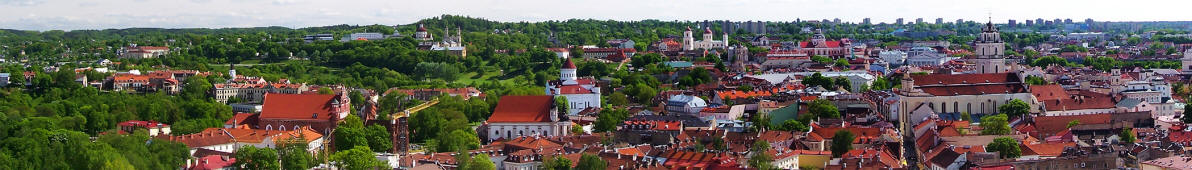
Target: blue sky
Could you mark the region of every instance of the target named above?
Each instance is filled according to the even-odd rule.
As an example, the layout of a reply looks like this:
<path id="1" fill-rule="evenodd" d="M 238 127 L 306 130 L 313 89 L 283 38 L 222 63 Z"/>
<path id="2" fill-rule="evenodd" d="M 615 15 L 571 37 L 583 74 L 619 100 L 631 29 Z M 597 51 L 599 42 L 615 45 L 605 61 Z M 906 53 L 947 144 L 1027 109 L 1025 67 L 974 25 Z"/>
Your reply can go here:
<path id="1" fill-rule="evenodd" d="M 839 18 L 845 21 L 858 22 L 863 18 L 871 18 L 876 22 L 891 22 L 900 17 L 910 21 L 920 17 L 931 23 L 937 17 L 949 22 L 958 19 L 985 21 L 991 12 L 994 22 L 1004 22 L 1008 19 L 1069 18 L 1079 21 L 1090 18 L 1100 21 L 1192 21 L 1192 16 L 1185 12 L 1192 1 L 1180 0 L 1135 0 L 1131 1 L 1113 0 L 342 0 L 338 1 L 324 0 L 0 0 L 0 28 L 31 30 L 68 30 L 142 27 L 163 28 L 213 28 L 270 26 L 303 27 L 348 24 L 358 25 L 377 24 L 391 25 L 412 23 L 418 20 L 443 14 L 464 15 L 502 21 L 530 21 L 561 20 L 574 18 L 589 19 L 637 20 L 648 19 L 673 20 L 701 20 L 710 19 L 789 21 L 797 19 L 828 19 Z"/>

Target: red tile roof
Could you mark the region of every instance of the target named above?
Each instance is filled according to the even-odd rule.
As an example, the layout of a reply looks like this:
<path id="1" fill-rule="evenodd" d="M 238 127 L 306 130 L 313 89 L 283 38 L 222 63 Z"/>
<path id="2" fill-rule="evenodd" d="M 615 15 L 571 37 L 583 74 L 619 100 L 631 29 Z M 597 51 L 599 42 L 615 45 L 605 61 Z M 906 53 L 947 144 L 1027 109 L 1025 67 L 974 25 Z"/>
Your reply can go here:
<path id="1" fill-rule="evenodd" d="M 260 115 L 260 119 L 291 119 L 314 120 L 324 120 L 332 118 L 338 118 L 337 107 L 333 104 L 337 99 L 337 95 L 327 94 L 293 94 L 267 93 L 264 97 L 264 101 Z"/>
<path id="2" fill-rule="evenodd" d="M 1020 85 L 1008 84 L 991 84 L 987 85 L 975 85 L 953 86 L 920 87 L 921 90 L 932 95 L 939 96 L 970 95 L 994 94 L 1017 93 L 1025 93 L 1027 90 Z"/>
<path id="3" fill-rule="evenodd" d="M 1047 135 L 1053 135 L 1067 129 L 1067 124 L 1073 120 L 1079 120 L 1082 125 L 1101 124 L 1109 124 L 1112 119 L 1111 114 L 1091 114 L 1089 115 L 1061 116 L 1043 116 L 1035 117 L 1035 125 L 1038 130 L 1038 132 Z"/>
<path id="4" fill-rule="evenodd" d="M 913 78 L 915 86 L 936 85 L 967 85 L 976 84 L 999 83 L 1019 83 L 1020 81 L 1016 74 L 1008 73 L 991 73 L 989 74 L 940 74 L 918 75 L 911 75 L 912 80 Z"/>
<path id="5" fill-rule="evenodd" d="M 1069 95 L 1069 96 L 1054 100 L 1044 100 L 1044 108 L 1048 111 L 1061 111 L 1072 110 L 1095 109 L 1111 109 L 1115 107 L 1116 101 L 1115 103 L 1110 95 L 1093 92 L 1087 92 L 1082 92 L 1077 95 Z"/>
<path id="6" fill-rule="evenodd" d="M 1061 85 L 1057 84 L 1051 84 L 1047 85 L 1031 85 L 1030 88 L 1031 93 L 1040 101 L 1055 100 L 1061 99 L 1067 97 L 1068 93 L 1063 89 Z"/>
<path id="7" fill-rule="evenodd" d="M 209 155 L 198 159 L 198 163 L 186 169 L 189 170 L 209 170 L 222 169 L 226 167 L 232 166 L 235 162 L 235 158 L 226 158 L 226 160 L 223 156 L 217 155 Z"/>
<path id="8" fill-rule="evenodd" d="M 575 69 L 577 68 L 574 63 L 569 59 L 571 58 L 567 58 L 563 64 L 562 68 L 560 69 Z"/>
<path id="9" fill-rule="evenodd" d="M 1074 143 L 1042 143 L 1040 144 L 1021 144 L 1022 148 L 1022 155 L 1029 155 L 1048 156 L 1052 157 L 1059 156 L 1063 151 L 1067 147 L 1074 147 L 1077 145 Z"/>
<path id="10" fill-rule="evenodd" d="M 488 122 L 516 123 L 521 122 L 552 122 L 551 113 L 554 102 L 552 96 L 503 96 L 498 103 L 498 104 L 493 113 L 488 120 Z"/>

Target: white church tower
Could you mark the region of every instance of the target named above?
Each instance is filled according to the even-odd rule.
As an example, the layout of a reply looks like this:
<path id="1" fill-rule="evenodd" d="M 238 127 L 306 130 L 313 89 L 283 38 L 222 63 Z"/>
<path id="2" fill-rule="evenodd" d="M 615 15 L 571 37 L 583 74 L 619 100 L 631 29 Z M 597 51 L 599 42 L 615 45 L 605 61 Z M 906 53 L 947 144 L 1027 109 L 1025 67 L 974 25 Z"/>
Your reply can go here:
<path id="1" fill-rule="evenodd" d="M 1192 49 L 1187 49 L 1189 50 L 1184 51 L 1184 56 L 1181 60 L 1182 66 L 1180 70 L 1181 70 L 1183 74 L 1187 75 L 1192 74 Z"/>
<path id="2" fill-rule="evenodd" d="M 577 81 L 577 68 L 569 58 L 567 59 L 566 59 L 564 63 L 560 69 L 560 80 L 564 81 L 563 84 L 566 85 L 573 84 L 577 84 L 576 79 Z"/>
<path id="3" fill-rule="evenodd" d="M 997 28 L 990 21 L 982 29 L 982 31 L 974 42 L 976 52 L 976 56 L 974 59 L 977 69 L 973 72 L 982 74 L 991 73 L 1004 73 L 1009 72 L 1011 68 L 1007 63 L 1004 54 L 1005 47 L 1004 43 L 1001 39 Z"/>
<path id="4" fill-rule="evenodd" d="M 683 45 L 683 49 L 686 50 L 694 50 L 694 39 L 692 30 L 690 27 L 686 27 L 688 28 L 684 31 Z"/>

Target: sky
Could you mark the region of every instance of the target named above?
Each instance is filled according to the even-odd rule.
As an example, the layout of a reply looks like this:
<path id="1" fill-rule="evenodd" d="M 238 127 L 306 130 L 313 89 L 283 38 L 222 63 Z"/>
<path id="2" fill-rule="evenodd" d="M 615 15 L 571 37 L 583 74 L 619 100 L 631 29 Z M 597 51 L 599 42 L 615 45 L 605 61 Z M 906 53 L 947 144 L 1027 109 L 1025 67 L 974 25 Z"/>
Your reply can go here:
<path id="1" fill-rule="evenodd" d="M 468 16 L 499 21 L 539 21 L 572 19 L 629 20 L 657 19 L 667 21 L 675 20 L 792 21 L 797 19 L 814 20 L 839 18 L 846 22 L 859 22 L 864 18 L 872 18 L 874 23 L 882 22 L 893 23 L 896 18 L 905 18 L 908 22 L 920 17 L 929 22 L 942 17 L 947 23 L 958 19 L 996 22 L 1005 23 L 1009 19 L 1020 20 L 1042 18 L 1049 20 L 1057 18 L 1070 18 L 1078 22 L 1090 17 L 1097 21 L 1192 21 L 1192 15 L 1186 12 L 1192 1 L 1181 0 L 913 0 L 0 0 L 0 28 L 28 30 L 69 30 L 123 28 L 215 28 L 281 26 L 295 28 L 344 24 L 355 25 L 381 24 L 386 25 L 410 24 L 419 20 L 447 14 Z"/>

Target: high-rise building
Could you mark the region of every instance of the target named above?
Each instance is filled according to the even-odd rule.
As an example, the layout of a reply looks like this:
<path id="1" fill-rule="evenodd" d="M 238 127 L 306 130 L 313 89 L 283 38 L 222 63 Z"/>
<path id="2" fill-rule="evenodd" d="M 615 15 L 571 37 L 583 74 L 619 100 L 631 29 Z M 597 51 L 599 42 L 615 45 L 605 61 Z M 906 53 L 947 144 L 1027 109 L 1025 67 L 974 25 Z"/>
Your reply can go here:
<path id="1" fill-rule="evenodd" d="M 935 24 L 943 24 L 943 18 L 938 18 L 935 20 Z"/>
<path id="2" fill-rule="evenodd" d="M 1064 19 L 1064 23 L 1067 24 L 1073 24 L 1073 20 L 1069 18 L 1068 19 Z"/>
<path id="3" fill-rule="evenodd" d="M 898 18 L 895 23 L 897 24 L 895 25 L 903 25 L 904 23 L 904 18 Z"/>
<path id="4" fill-rule="evenodd" d="M 965 21 L 963 19 L 957 19 L 955 24 L 961 24 Z"/>
<path id="5" fill-rule="evenodd" d="M 1040 18 L 1038 18 L 1035 20 L 1035 24 L 1039 24 L 1041 25 L 1045 24 L 1045 23 L 1044 19 Z"/>
<path id="6" fill-rule="evenodd" d="M 1056 19 L 1054 19 L 1053 23 L 1056 24 L 1063 24 L 1063 20 L 1058 18 Z"/>
<path id="7" fill-rule="evenodd" d="M 871 21 L 871 19 L 869 18 L 864 18 L 862 22 L 862 24 L 868 25 L 872 24 Z"/>
<path id="8" fill-rule="evenodd" d="M 1007 26 L 1012 28 L 1017 26 L 1017 21 L 1013 19 L 1009 19 L 1011 20 L 1008 20 Z"/>
<path id="9" fill-rule="evenodd" d="M 834 18 L 833 21 L 833 23 L 837 23 L 837 24 L 841 23 L 841 19 L 837 18 Z"/>
<path id="10" fill-rule="evenodd" d="M 918 18 L 915 20 L 915 24 L 922 24 L 924 23 L 924 19 L 922 18 Z"/>
<path id="11" fill-rule="evenodd" d="M 1011 69 L 1004 56 L 1004 50 L 1005 46 L 1000 34 L 997 27 L 990 22 L 982 28 L 982 31 L 974 42 L 976 57 L 972 59 L 976 64 L 977 69 L 975 73 L 983 74 L 990 73 L 1003 73 L 1010 72 Z"/>
<path id="12" fill-rule="evenodd" d="M 1027 19 L 1029 20 L 1025 20 L 1025 25 L 1029 27 L 1034 25 L 1034 20 L 1031 20 Z"/>

